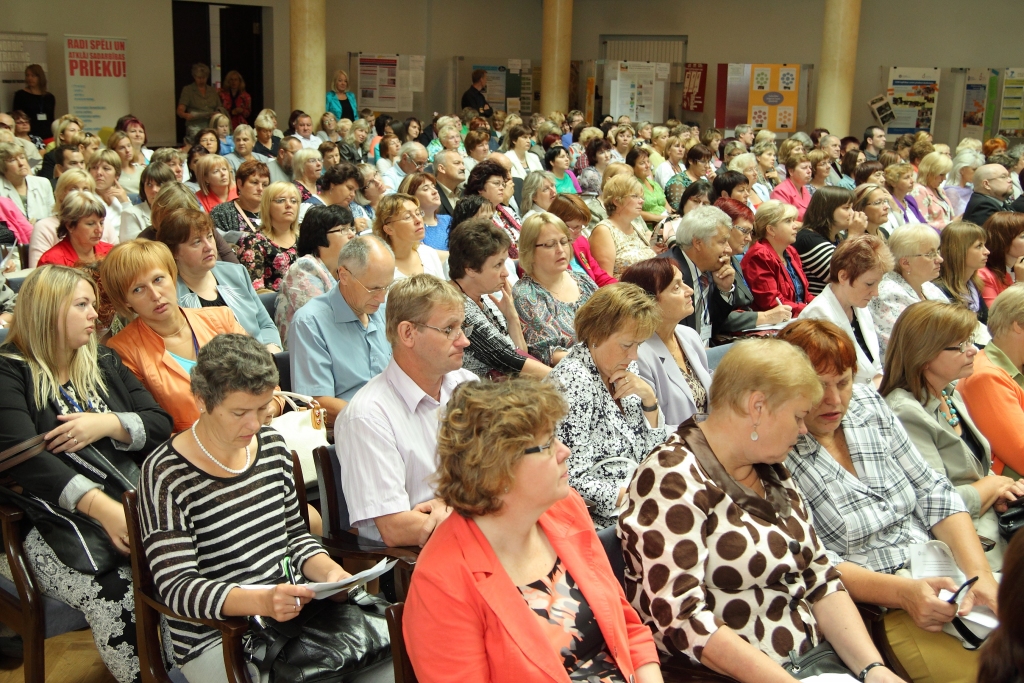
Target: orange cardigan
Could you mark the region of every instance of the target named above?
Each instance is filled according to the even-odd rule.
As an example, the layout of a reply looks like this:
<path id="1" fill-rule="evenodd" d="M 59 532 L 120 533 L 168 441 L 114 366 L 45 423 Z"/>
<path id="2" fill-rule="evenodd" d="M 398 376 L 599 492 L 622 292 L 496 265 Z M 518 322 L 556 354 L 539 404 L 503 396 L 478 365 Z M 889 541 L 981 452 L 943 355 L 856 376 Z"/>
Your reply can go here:
<path id="1" fill-rule="evenodd" d="M 1002 475 L 1005 464 L 1018 473 L 1024 473 L 1024 391 L 1006 371 L 992 363 L 984 349 L 976 355 L 973 375 L 958 381 L 956 389 L 962 396 L 974 423 L 990 443 L 992 455 L 992 471 Z"/>
<path id="2" fill-rule="evenodd" d="M 569 683 L 560 653 L 553 650 L 532 612 L 475 523 L 454 513 L 436 529 L 417 561 L 404 612 L 403 629 L 412 664 L 420 683 L 463 681 L 498 683 L 551 682 Z M 584 503 L 577 493 L 571 491 L 568 498 L 553 505 L 538 521 L 554 549 L 586 598 L 624 680 L 631 681 L 636 668 L 659 660 L 652 634 L 626 599 L 614 575 Z"/>
<path id="3" fill-rule="evenodd" d="M 175 433 L 189 428 L 200 417 L 190 389 L 190 377 L 176 360 L 167 352 L 162 338 L 141 320 L 136 319 L 108 341 L 106 345 L 117 351 L 125 365 L 137 376 L 157 401 L 173 418 Z M 201 348 L 218 334 L 227 333 L 247 334 L 228 307 L 211 307 L 207 308 L 181 308 L 195 335 L 197 343 Z"/>

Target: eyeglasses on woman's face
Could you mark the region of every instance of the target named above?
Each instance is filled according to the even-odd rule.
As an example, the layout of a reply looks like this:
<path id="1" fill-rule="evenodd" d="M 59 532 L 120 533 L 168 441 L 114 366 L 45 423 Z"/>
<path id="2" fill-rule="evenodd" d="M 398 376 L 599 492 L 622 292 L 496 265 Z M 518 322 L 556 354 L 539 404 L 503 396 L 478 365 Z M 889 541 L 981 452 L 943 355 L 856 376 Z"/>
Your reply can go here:
<path id="1" fill-rule="evenodd" d="M 349 235 L 354 236 L 358 232 L 354 226 L 338 226 L 327 231 L 327 235 L 337 234 L 344 235 Z"/>
<path id="2" fill-rule="evenodd" d="M 548 242 L 536 244 L 535 247 L 538 248 L 549 249 L 547 250 L 553 249 L 557 246 L 558 247 L 564 248 L 570 244 L 569 238 L 563 237 L 561 239 L 548 241 Z"/>
<path id="3" fill-rule="evenodd" d="M 418 210 L 413 212 L 409 212 L 401 216 L 394 218 L 385 224 L 390 224 L 396 222 L 401 222 L 414 221 L 417 216 L 422 220 L 425 216 L 425 214 L 422 210 Z"/>
<path id="4" fill-rule="evenodd" d="M 944 351 L 956 351 L 960 354 L 966 353 L 969 349 L 975 345 L 975 339 L 971 337 L 971 339 L 960 342 L 958 345 L 949 347 L 944 347 Z"/>
<path id="5" fill-rule="evenodd" d="M 918 254 L 910 255 L 910 258 L 925 257 L 931 260 L 935 260 L 940 257 L 940 252 L 936 249 L 927 252 Z"/>

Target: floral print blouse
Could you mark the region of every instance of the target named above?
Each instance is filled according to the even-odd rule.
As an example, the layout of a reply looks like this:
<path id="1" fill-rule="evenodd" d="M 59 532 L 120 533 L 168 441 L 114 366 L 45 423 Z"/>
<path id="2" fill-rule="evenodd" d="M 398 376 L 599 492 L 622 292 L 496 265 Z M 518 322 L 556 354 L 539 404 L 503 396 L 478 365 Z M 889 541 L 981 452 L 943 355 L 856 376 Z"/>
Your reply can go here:
<path id="1" fill-rule="evenodd" d="M 818 644 L 823 637 L 811 609 L 816 602 L 844 588 L 813 528 L 811 516 L 791 475 L 783 465 L 754 465 L 767 495 L 763 498 L 731 477 L 710 448 L 694 417 L 689 419 L 642 463 L 629 486 L 628 506 L 619 521 L 619 535 L 624 544 L 626 596 L 652 630 L 660 651 L 685 655 L 699 662 L 708 639 L 724 624 L 778 663 L 785 663 L 792 649 L 801 655 Z"/>
<path id="2" fill-rule="evenodd" d="M 621 279 L 624 271 L 635 263 L 655 257 L 656 255 L 649 245 L 645 235 L 640 232 L 640 230 L 646 231 L 646 226 L 639 229 L 634 221 L 633 226 L 633 233 L 627 235 L 609 220 L 601 222 L 607 227 L 616 250 L 612 276 L 617 279 Z"/>
<path id="3" fill-rule="evenodd" d="M 308 254 L 297 259 L 287 271 L 281 282 L 275 312 L 275 324 L 278 328 L 283 342 L 287 342 L 288 328 L 296 312 L 311 299 L 326 293 L 336 284 L 336 279 L 320 259 L 312 254 Z"/>
<path id="4" fill-rule="evenodd" d="M 952 206 L 942 187 L 933 189 L 921 183 L 916 183 L 911 193 L 918 205 L 919 210 L 929 225 L 937 230 L 941 230 L 952 220 L 954 215 Z"/>
<path id="5" fill-rule="evenodd" d="M 921 300 L 908 282 L 899 273 L 887 272 L 880 281 L 878 295 L 870 301 L 868 308 L 871 314 L 878 340 L 880 355 L 885 358 L 887 345 L 896 321 L 907 307 Z M 950 301 L 937 286 L 930 282 L 926 282 L 921 286 L 926 300 L 945 302 Z"/>
<path id="6" fill-rule="evenodd" d="M 262 233 L 243 233 L 235 247 L 240 264 L 246 268 L 255 289 L 279 291 L 282 280 L 297 257 L 297 250 L 295 244 L 285 250 L 278 246 Z"/>
<path id="7" fill-rule="evenodd" d="M 569 276 L 574 278 L 581 293 L 576 302 L 568 303 L 558 300 L 547 290 L 529 276 L 525 276 L 513 285 L 513 300 L 522 323 L 523 332 L 529 353 L 548 365 L 552 365 L 552 352 L 556 350 L 569 350 L 576 342 L 574 321 L 577 310 L 597 291 L 597 285 L 585 274 L 568 270 Z"/>

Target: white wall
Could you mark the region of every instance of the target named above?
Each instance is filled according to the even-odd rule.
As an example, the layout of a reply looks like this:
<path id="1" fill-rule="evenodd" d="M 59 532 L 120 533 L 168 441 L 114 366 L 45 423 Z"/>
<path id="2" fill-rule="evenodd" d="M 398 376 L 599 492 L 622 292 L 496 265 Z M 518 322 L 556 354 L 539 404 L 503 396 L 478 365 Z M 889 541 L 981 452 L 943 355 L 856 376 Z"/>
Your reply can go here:
<path id="1" fill-rule="evenodd" d="M 509 57 L 540 59 L 542 0 L 391 0 L 386 3 L 327 0 L 327 39 L 328 73 L 348 66 L 348 51 L 426 54 L 426 91 L 414 99 L 415 112 L 422 117 L 447 108 L 452 89 L 449 67 L 454 57 L 500 62 Z M 597 59 L 600 34 L 660 34 L 689 36 L 687 60 L 710 64 L 704 123 L 710 123 L 714 105 L 716 65 L 721 62 L 817 63 L 821 53 L 822 0 L 773 0 L 767 3 L 744 0 L 646 0 L 625 4 L 618 0 L 575 0 L 572 59 Z M 882 66 L 1001 67 L 1021 65 L 1018 37 L 1024 28 L 1021 0 L 986 0 L 966 6 L 957 0 L 863 0 L 851 129 L 856 135 L 872 121 L 865 102 L 884 88 Z M 49 33 L 50 90 L 57 96 L 58 111 L 67 110 L 61 37 L 67 33 L 128 37 L 131 111 L 145 122 L 153 144 L 170 144 L 174 134 L 173 44 L 170 0 L 5 0 L 2 12 L 4 30 Z M 268 54 L 267 106 L 275 108 L 282 120 L 290 109 L 288 0 L 231 0 L 236 4 L 268 6 L 273 20 L 266 23 Z M 936 123 L 937 138 L 941 141 L 949 125 L 940 118 Z M 469 83 L 458 83 L 456 99 Z M 813 125 L 813 96 L 808 124 Z M 940 112 L 942 99 L 952 94 L 940 91 Z"/>

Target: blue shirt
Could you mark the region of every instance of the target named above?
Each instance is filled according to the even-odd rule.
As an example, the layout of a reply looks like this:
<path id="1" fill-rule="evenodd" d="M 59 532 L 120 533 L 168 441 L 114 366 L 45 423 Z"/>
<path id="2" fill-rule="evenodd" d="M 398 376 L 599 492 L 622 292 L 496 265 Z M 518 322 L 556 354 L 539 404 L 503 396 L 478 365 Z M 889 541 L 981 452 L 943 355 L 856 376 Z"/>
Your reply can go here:
<path id="1" fill-rule="evenodd" d="M 385 305 L 369 316 L 368 324 L 365 329 L 336 286 L 327 293 L 312 299 L 296 312 L 288 331 L 288 345 L 293 391 L 312 396 L 332 396 L 347 401 L 373 377 L 381 373 L 391 360 L 392 350 L 385 334 Z"/>
<path id="2" fill-rule="evenodd" d="M 448 250 L 448 244 L 449 230 L 451 219 L 451 215 L 436 215 L 437 224 L 434 226 L 425 226 L 425 235 L 422 243 L 437 250 Z"/>

